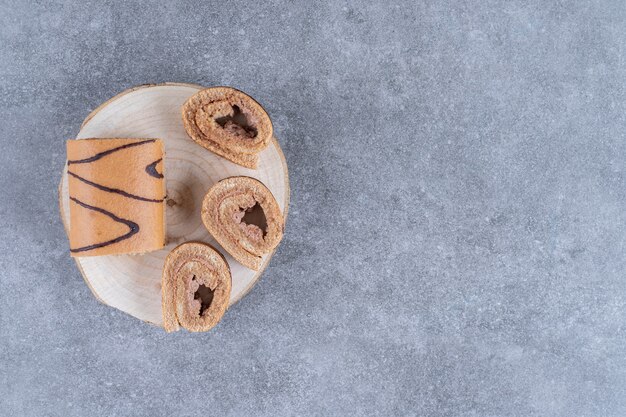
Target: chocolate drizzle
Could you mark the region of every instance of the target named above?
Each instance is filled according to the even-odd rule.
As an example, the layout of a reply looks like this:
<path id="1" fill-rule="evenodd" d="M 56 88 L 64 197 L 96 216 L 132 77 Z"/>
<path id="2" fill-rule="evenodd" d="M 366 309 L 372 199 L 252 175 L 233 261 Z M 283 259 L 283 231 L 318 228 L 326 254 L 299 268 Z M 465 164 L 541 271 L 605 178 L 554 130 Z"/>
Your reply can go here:
<path id="1" fill-rule="evenodd" d="M 129 227 L 129 232 L 123 235 L 105 242 L 89 245 L 74 249 L 69 249 L 73 253 L 82 252 L 104 247 L 127 239 L 139 232 L 139 225 L 132 221 L 123 219 L 108 211 L 98 207 L 92 206 L 70 196 L 70 200 L 87 209 L 95 211 L 105 215 L 109 217 L 116 222 L 123 224 Z"/>
<path id="2" fill-rule="evenodd" d="M 139 146 L 147 143 L 151 143 L 156 141 L 156 139 L 150 139 L 142 141 L 128 144 L 113 148 L 109 150 L 98 153 L 91 157 L 79 160 L 68 160 L 67 165 L 75 164 L 80 164 L 93 162 L 115 152 L 132 147 Z"/>
<path id="3" fill-rule="evenodd" d="M 143 197 L 128 193 L 122 190 L 108 187 L 88 180 L 68 170 L 68 174 L 87 184 L 92 186 L 103 191 L 114 193 L 133 199 L 141 201 L 158 203 L 162 202 L 165 198 L 159 199 L 151 199 Z"/>
<path id="4" fill-rule="evenodd" d="M 88 141 L 83 142 L 84 146 L 68 146 L 68 154 L 74 159 L 68 158 L 67 165 L 67 174 L 69 178 L 70 199 L 72 210 L 79 210 L 74 214 L 78 220 L 70 237 L 70 252 L 75 256 L 89 256 L 101 254 L 132 253 L 139 252 L 146 247 L 150 249 L 155 245 L 163 245 L 150 233 L 151 225 L 160 220 L 160 215 L 155 218 L 151 213 L 162 213 L 165 199 L 162 166 L 161 172 L 157 171 L 157 165 L 163 161 L 162 147 L 158 139 L 122 139 L 112 144 L 106 139 L 94 139 L 90 145 Z M 125 225 L 129 230 L 125 233 L 107 219 L 98 217 L 94 212 L 102 214 L 117 223 Z M 136 234 L 140 235 L 130 241 L 126 241 Z M 114 200 L 108 205 L 107 200 Z M 105 158 L 113 154 L 112 158 Z"/>
<path id="5" fill-rule="evenodd" d="M 163 160 L 159 159 L 146 166 L 145 171 L 151 176 L 159 179 L 164 178 L 163 174 L 159 173 L 156 169 L 156 165 Z"/>

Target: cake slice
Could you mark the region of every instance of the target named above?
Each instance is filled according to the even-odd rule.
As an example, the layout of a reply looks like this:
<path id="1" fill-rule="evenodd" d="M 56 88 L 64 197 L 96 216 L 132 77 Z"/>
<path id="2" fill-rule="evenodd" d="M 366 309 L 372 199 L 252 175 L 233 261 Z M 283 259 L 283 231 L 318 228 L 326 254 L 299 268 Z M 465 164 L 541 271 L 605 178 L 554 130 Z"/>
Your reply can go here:
<path id="1" fill-rule="evenodd" d="M 182 108 L 182 115 L 184 126 L 188 134 L 195 142 L 209 150 L 235 163 L 248 168 L 256 169 L 259 161 L 259 153 L 269 145 L 273 134 L 273 129 L 271 121 L 268 115 L 259 103 L 241 91 L 228 87 L 215 87 L 202 90 L 195 94 L 186 101 Z"/>
<path id="2" fill-rule="evenodd" d="M 179 330 L 181 326 L 191 332 L 200 332 L 209 330 L 219 322 L 229 305 L 231 286 L 231 275 L 229 267 L 223 256 L 210 245 L 197 242 L 182 243 L 170 252 L 165 261 L 162 278 L 162 308 L 164 327 L 167 332 L 171 332 Z"/>
<path id="3" fill-rule="evenodd" d="M 263 256 L 273 251 L 282 239 L 284 227 L 284 219 L 279 206 L 271 192 L 259 181 L 250 177 L 241 176 L 227 178 L 218 182 L 208 191 L 203 200 L 201 215 L 204 225 L 221 246 L 240 263 L 253 270 L 260 270 Z"/>
<path id="4" fill-rule="evenodd" d="M 165 243 L 165 187 L 163 162 L 164 152 L 160 139 L 102 138 L 67 140 L 67 172 L 69 184 L 70 214 L 69 235 L 71 256 L 77 257 L 142 253 L 163 248 Z"/>

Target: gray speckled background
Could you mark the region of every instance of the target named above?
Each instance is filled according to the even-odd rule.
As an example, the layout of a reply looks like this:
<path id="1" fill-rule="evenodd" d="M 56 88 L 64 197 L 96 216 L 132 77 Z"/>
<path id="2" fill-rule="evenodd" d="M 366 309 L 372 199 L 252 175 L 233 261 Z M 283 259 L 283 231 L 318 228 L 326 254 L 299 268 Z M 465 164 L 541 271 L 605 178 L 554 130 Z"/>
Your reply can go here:
<path id="1" fill-rule="evenodd" d="M 146 2 L 83 1 L 79 2 L 0 0 L 0 210 L 0 416 L 225 416 L 354 415 L 487 416 L 626 416 L 626 4 L 622 1 L 517 1 L 319 2 Z M 65 157 L 64 140 L 75 135 L 83 118 L 100 103 L 132 85 L 165 81 L 234 85 L 251 94 L 268 108 L 291 169 L 292 203 L 285 239 L 259 284 L 209 334 L 166 333 L 95 301 L 73 264 L 58 213 L 56 188 Z"/>

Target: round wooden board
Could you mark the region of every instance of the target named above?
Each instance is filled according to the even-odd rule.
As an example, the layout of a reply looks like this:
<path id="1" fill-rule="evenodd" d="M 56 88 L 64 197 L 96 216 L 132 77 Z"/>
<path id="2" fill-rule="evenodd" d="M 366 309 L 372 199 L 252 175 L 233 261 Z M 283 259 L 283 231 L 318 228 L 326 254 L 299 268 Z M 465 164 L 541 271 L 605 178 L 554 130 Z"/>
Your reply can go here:
<path id="1" fill-rule="evenodd" d="M 275 196 L 286 218 L 289 204 L 289 187 L 287 165 L 281 149 L 276 139 L 260 155 L 260 164 L 257 170 L 247 169 L 218 156 L 198 145 L 189 138 L 184 129 L 181 116 L 181 107 L 188 98 L 203 87 L 189 84 L 165 83 L 166 84 L 140 86 L 124 91 L 101 105 L 86 118 L 76 139 L 93 137 L 112 138 L 159 138 L 163 140 L 165 151 L 165 169 L 167 193 L 166 218 L 166 247 L 161 250 L 141 255 L 129 255 L 74 258 L 81 273 L 94 295 L 102 302 L 147 322 L 162 326 L 161 305 L 161 275 L 165 257 L 175 246 L 188 241 L 198 241 L 210 243 L 224 254 L 230 266 L 232 277 L 231 305 L 241 299 L 255 284 L 270 260 L 272 254 L 265 257 L 260 271 L 253 271 L 241 265 L 225 252 L 209 234 L 202 223 L 200 213 L 202 199 L 209 188 L 219 180 L 232 176 L 244 175 L 256 178 L 265 184 Z M 59 187 L 59 200 L 61 215 L 67 232 L 70 226 L 68 180 L 66 165 Z"/>

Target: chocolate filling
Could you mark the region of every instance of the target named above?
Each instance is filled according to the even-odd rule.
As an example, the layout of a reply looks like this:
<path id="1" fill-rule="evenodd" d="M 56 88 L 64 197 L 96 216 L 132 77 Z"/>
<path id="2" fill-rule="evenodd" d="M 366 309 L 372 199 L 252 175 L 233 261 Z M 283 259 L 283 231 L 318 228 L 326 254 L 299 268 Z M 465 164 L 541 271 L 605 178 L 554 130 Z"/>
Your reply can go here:
<path id="1" fill-rule="evenodd" d="M 243 135 L 253 139 L 257 136 L 258 132 L 254 125 L 249 120 L 246 113 L 242 112 L 239 106 L 233 105 L 232 107 L 233 111 L 233 115 L 215 118 L 215 122 L 227 131 L 234 134 L 243 133 Z"/>
<path id="2" fill-rule="evenodd" d="M 257 226 L 262 232 L 262 236 L 265 237 L 267 233 L 267 220 L 264 212 L 262 208 L 257 201 L 253 207 L 246 209 L 243 216 L 241 220 L 244 224 Z"/>
<path id="3" fill-rule="evenodd" d="M 215 291 L 201 283 L 198 288 L 194 294 L 194 300 L 199 300 L 201 303 L 199 314 L 201 317 L 205 311 L 209 308 L 213 300 L 214 294 Z M 191 280 L 195 280 L 195 275 Z"/>

